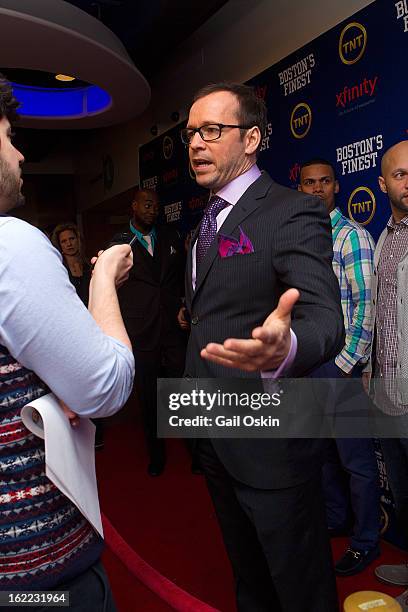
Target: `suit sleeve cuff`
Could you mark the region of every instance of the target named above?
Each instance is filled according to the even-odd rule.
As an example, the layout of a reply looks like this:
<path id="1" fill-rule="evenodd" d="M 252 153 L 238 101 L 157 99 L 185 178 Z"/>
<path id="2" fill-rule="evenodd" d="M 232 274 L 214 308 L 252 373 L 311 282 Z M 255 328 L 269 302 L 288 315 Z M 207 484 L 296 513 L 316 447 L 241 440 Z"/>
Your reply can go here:
<path id="1" fill-rule="evenodd" d="M 274 370 L 261 371 L 261 378 L 266 379 L 275 379 L 286 375 L 290 369 L 293 363 L 296 356 L 297 350 L 297 339 L 296 335 L 292 329 L 290 329 L 291 341 L 289 352 L 278 368 Z"/>

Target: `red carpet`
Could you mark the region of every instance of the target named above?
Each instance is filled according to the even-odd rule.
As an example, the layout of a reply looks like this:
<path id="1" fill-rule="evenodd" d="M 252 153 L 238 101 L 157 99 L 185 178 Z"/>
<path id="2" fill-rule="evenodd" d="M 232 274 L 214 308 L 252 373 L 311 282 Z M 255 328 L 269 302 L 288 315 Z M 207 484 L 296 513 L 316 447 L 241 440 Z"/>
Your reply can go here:
<path id="1" fill-rule="evenodd" d="M 219 612 L 219 611 L 199 600 L 176 585 L 161 574 L 138 555 L 120 535 L 107 518 L 103 515 L 103 526 L 106 543 L 107 545 L 135 577 L 172 608 L 180 612 Z"/>
<path id="2" fill-rule="evenodd" d="M 166 470 L 160 477 L 152 478 L 147 475 L 145 449 L 140 428 L 131 422 L 128 414 L 126 420 L 110 421 L 106 429 L 104 450 L 96 454 L 102 511 L 130 547 L 145 561 L 170 581 L 196 598 L 223 612 L 235 612 L 232 577 L 211 503 L 202 477 L 191 474 L 189 455 L 183 443 L 177 440 L 168 441 L 168 460 Z M 111 551 L 107 550 L 104 556 L 104 563 L 109 575 L 119 612 L 165 612 L 176 608 L 168 605 L 133 576 Z M 380 563 L 396 563 L 405 561 L 405 554 L 383 542 L 381 557 L 362 573 L 357 576 L 337 579 L 341 603 L 347 595 L 358 590 L 377 590 L 395 596 L 401 593 L 402 589 L 381 584 L 374 577 L 373 568 Z M 347 542 L 344 538 L 333 539 L 333 553 L 335 560 L 344 552 Z M 200 609 L 198 605 L 188 608 L 193 612 Z"/>

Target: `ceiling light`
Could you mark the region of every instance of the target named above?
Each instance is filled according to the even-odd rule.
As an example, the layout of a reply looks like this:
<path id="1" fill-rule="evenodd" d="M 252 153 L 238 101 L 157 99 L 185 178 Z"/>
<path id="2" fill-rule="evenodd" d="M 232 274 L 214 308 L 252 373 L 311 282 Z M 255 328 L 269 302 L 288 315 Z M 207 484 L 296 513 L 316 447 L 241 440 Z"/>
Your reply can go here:
<path id="1" fill-rule="evenodd" d="M 65 82 L 70 82 L 76 79 L 75 78 L 75 77 L 67 75 L 61 74 L 56 74 L 54 79 Z"/>
<path id="2" fill-rule="evenodd" d="M 11 76 L 11 80 L 14 85 L 14 94 L 21 103 L 21 126 L 31 128 L 54 129 L 86 129 L 102 127 L 128 121 L 144 111 L 150 101 L 150 87 L 129 57 L 121 41 L 105 26 L 94 17 L 63 0 L 42 0 L 38 3 L 25 0 L 0 0 L 1 44 L 1 66 L 7 76 L 7 67 L 51 73 L 53 81 L 61 69 L 67 75 L 75 75 L 75 81 L 70 83 L 73 87 L 50 86 L 39 83 L 34 86 Z M 27 45 L 16 45 L 15 40 L 24 40 Z M 26 50 L 28 44 L 31 49 L 28 58 Z"/>

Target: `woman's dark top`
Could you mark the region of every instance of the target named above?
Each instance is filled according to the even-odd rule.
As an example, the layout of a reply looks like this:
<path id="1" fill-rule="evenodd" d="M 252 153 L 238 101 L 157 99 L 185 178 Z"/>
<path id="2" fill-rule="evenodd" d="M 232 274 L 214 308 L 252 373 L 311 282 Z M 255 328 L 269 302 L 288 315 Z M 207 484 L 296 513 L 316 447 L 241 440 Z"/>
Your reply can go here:
<path id="1" fill-rule="evenodd" d="M 76 290 L 77 294 L 86 307 L 88 307 L 89 295 L 89 285 L 91 278 L 91 267 L 85 262 L 83 262 L 82 266 L 83 272 L 81 277 L 73 276 L 70 271 L 68 266 L 66 266 L 68 271 L 70 281 L 74 286 Z"/>

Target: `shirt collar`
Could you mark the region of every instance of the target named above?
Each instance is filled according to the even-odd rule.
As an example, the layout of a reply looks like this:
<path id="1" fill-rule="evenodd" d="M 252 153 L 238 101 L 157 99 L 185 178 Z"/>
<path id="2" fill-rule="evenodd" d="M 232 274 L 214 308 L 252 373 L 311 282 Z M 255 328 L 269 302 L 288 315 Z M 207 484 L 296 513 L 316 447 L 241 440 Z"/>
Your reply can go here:
<path id="1" fill-rule="evenodd" d="M 392 215 L 391 215 L 387 223 L 387 228 L 388 230 L 392 230 L 399 226 L 401 224 L 407 225 L 408 227 L 408 215 L 403 218 L 399 223 L 396 223 Z"/>
<path id="2" fill-rule="evenodd" d="M 261 174 L 261 172 L 255 163 L 249 170 L 235 178 L 217 192 L 216 195 L 222 198 L 232 205 L 235 205 L 250 185 L 258 179 Z"/>
<path id="3" fill-rule="evenodd" d="M 131 220 L 130 222 L 130 229 L 132 233 L 136 235 L 139 239 L 143 238 L 144 234 L 135 228 Z M 155 240 L 157 236 L 155 227 L 154 226 L 151 230 L 148 235 L 149 235 L 154 238 Z"/>
<path id="4" fill-rule="evenodd" d="M 330 212 L 330 216 L 332 227 L 333 227 L 339 223 L 343 215 L 338 207 L 336 207 Z"/>

